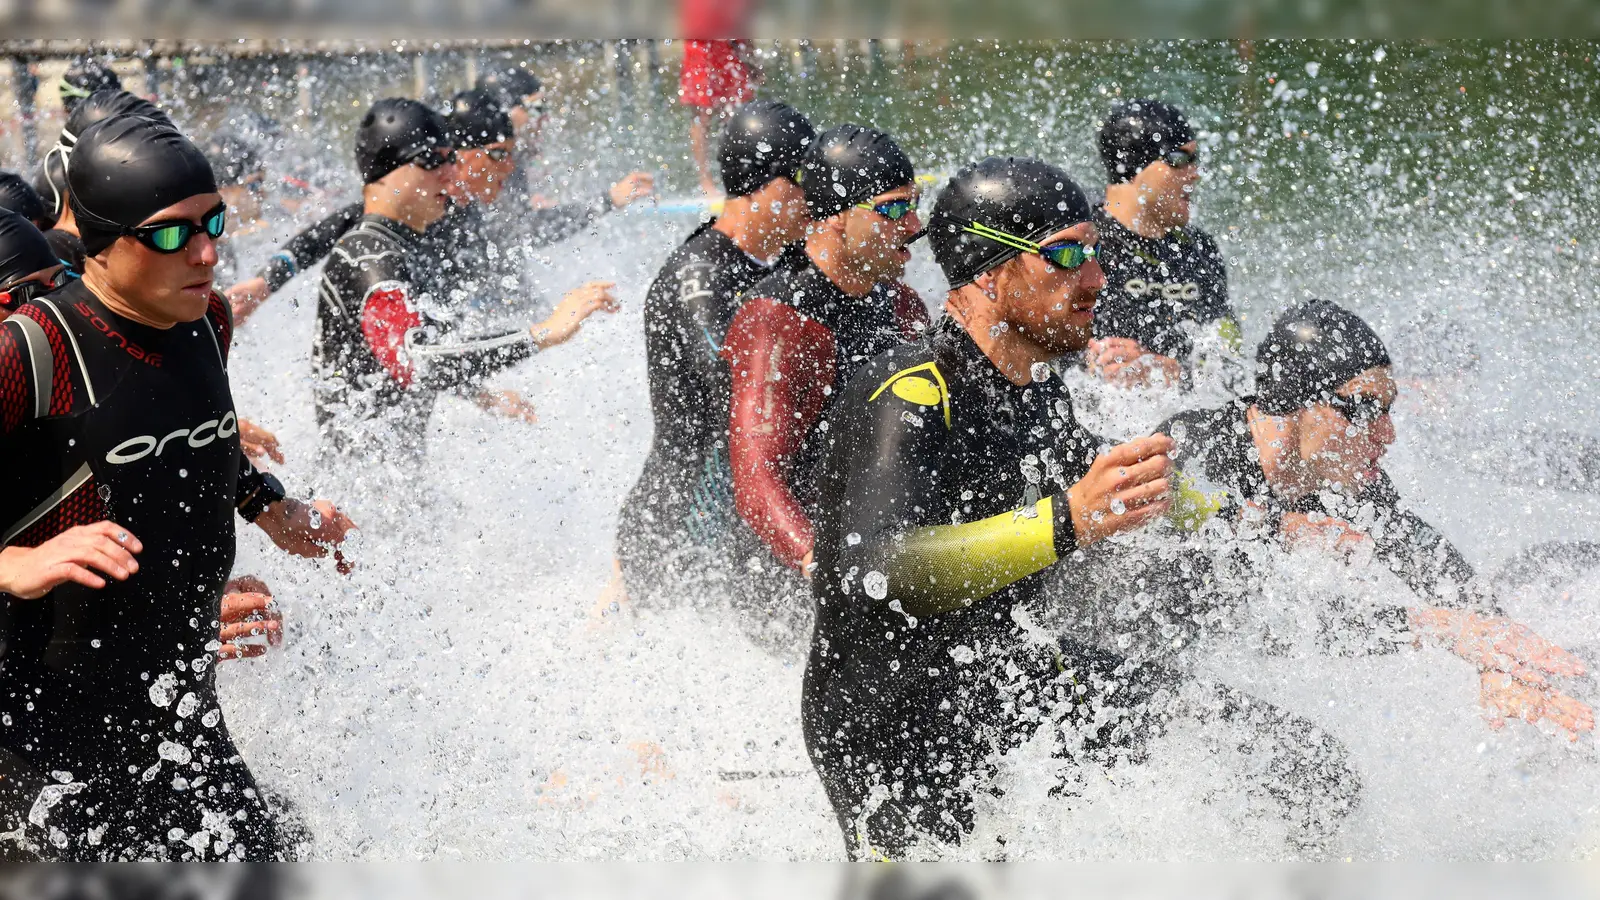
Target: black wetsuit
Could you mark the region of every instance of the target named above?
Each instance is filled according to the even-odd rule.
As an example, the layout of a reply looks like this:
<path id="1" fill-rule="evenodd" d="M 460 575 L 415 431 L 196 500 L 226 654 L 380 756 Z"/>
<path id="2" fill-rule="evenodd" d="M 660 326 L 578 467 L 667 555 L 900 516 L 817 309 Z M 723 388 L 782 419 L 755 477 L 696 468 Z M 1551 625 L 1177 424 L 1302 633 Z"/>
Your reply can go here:
<path id="1" fill-rule="evenodd" d="M 114 315 L 78 280 L 60 290 L 30 303 L 0 326 L 0 521 L 6 546 L 35 546 L 72 527 L 111 519 L 137 535 L 144 545 L 137 574 L 96 591 L 69 583 L 36 600 L 5 599 L 11 617 L 0 692 L 0 749 L 33 774 L 0 780 L 0 831 L 9 831 L 30 815 L 46 781 L 59 801 L 48 813 L 44 828 L 63 836 L 39 848 L 43 854 L 71 859 L 277 857 L 288 850 L 229 734 L 216 697 L 213 671 L 223 588 L 234 561 L 234 510 L 263 488 L 261 477 L 241 453 L 226 364 L 232 325 L 226 302 L 214 294 L 206 317 L 162 331 Z M 45 835 L 36 819 L 28 834 Z"/>
<path id="2" fill-rule="evenodd" d="M 340 238 L 354 227 L 363 216 L 363 202 L 357 202 L 337 210 L 295 235 L 274 255 L 257 275 L 266 281 L 270 292 L 275 293 L 299 273 L 314 266 L 330 253 Z M 506 246 L 539 247 L 563 240 L 587 226 L 609 207 L 609 200 L 602 202 L 570 204 L 543 209 L 507 211 L 507 218 L 517 223 L 501 239 Z M 481 203 L 451 206 L 452 211 L 429 228 L 429 237 L 448 253 L 465 249 L 475 259 L 486 259 L 489 233 Z M 459 271 L 475 271 L 463 263 Z M 444 255 L 443 260 L 457 259 L 452 255 Z"/>
<path id="3" fill-rule="evenodd" d="M 1427 604 L 1471 609 L 1498 615 L 1495 601 L 1485 593 L 1470 562 L 1438 530 L 1407 508 L 1386 472 L 1351 500 L 1328 491 L 1313 493 L 1289 505 L 1279 501 L 1265 479 L 1246 415 L 1255 398 L 1248 397 L 1217 408 L 1180 413 L 1156 428 L 1174 439 L 1173 463 L 1187 474 L 1196 475 L 1228 491 L 1230 501 L 1221 514 L 1235 516 L 1244 501 L 1263 505 L 1269 516 L 1279 517 L 1286 512 L 1317 513 L 1341 518 L 1372 538 L 1377 556 Z"/>
<path id="4" fill-rule="evenodd" d="M 1192 226 L 1176 228 L 1159 238 L 1140 237 L 1105 212 L 1104 206 L 1096 208 L 1093 219 L 1099 234 L 1099 261 L 1107 279 L 1095 307 L 1094 330 L 1096 337 L 1125 337 L 1137 341 L 1145 350 L 1188 363 L 1193 362 L 1195 327 L 1237 318 L 1229 302 L 1226 268 L 1218 246 L 1207 232 Z"/>
<path id="5" fill-rule="evenodd" d="M 1180 684 L 1179 676 L 1065 639 L 1037 640 L 1012 616 L 1015 607 L 1040 601 L 1051 566 L 1072 556 L 1077 546 L 1065 492 L 1085 475 L 1101 442 L 1077 424 L 1067 389 L 1055 374 L 1022 387 L 1009 382 L 957 324 L 945 318 L 921 342 L 879 356 L 853 379 L 828 419 L 815 533 L 817 619 L 804 683 L 803 720 L 808 749 L 826 788 L 852 857 L 901 856 L 919 841 L 959 842 L 973 826 L 973 793 L 986 789 L 995 753 L 1017 747 L 1045 723 L 1061 729 L 1062 747 L 1087 759 L 1129 752 L 1152 730 L 1143 717 L 1177 715 L 1177 708 L 1149 701 Z M 1347 807 L 1355 779 L 1344 770 L 1339 749 L 1304 722 L 1235 692 L 1207 686 L 1199 706 L 1187 710 L 1259 725 L 1277 776 L 1304 793 L 1278 790 L 1307 839 L 1324 832 L 1312 807 L 1332 795 Z"/>
<path id="6" fill-rule="evenodd" d="M 668 258 L 646 295 L 645 327 L 651 407 L 654 423 L 651 446 L 642 472 L 623 504 L 618 527 L 617 550 L 630 596 L 637 600 L 675 586 L 710 563 L 734 516 L 727 438 L 730 379 L 727 363 L 718 355 L 743 292 L 770 271 L 714 227 L 715 220 L 703 224 Z"/>
<path id="7" fill-rule="evenodd" d="M 404 458 L 420 459 L 432 407 L 439 393 L 475 384 L 480 378 L 530 357 L 537 349 L 527 328 L 491 334 L 470 334 L 458 326 L 459 317 L 448 307 L 447 286 L 422 235 L 399 222 L 377 215 L 365 215 L 337 244 L 325 268 L 319 293 L 317 338 L 314 350 L 317 416 L 330 448 L 342 451 L 360 448 L 348 442 L 350 428 L 359 423 L 379 425 L 379 443 Z"/>

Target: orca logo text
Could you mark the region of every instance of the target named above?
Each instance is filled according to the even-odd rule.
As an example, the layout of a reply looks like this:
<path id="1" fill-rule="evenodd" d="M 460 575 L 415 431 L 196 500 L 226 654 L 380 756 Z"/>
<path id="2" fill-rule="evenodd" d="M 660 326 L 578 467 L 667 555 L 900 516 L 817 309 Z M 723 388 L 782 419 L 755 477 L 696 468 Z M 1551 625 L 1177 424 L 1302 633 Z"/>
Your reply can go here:
<path id="1" fill-rule="evenodd" d="M 134 437 L 121 443 L 107 453 L 105 458 L 108 463 L 120 465 L 136 462 L 150 456 L 160 457 L 171 442 L 181 440 L 192 448 L 201 448 L 218 439 L 225 439 L 237 433 L 237 420 L 234 412 L 230 411 L 220 419 L 212 419 L 188 429 L 180 428 L 160 438 L 150 435 Z"/>

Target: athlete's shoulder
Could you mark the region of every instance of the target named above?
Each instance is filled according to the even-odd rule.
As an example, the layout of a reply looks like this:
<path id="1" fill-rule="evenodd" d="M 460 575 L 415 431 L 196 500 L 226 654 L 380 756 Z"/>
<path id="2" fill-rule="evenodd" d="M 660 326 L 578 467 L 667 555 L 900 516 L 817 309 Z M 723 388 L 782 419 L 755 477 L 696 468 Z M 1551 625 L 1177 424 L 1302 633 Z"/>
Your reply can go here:
<path id="1" fill-rule="evenodd" d="M 388 221 L 377 217 L 364 216 L 348 231 L 340 237 L 333 247 L 325 274 L 334 274 L 340 267 L 366 272 L 378 272 L 390 276 L 405 272 L 408 253 L 414 243 Z"/>
<path id="2" fill-rule="evenodd" d="M 233 315 L 230 304 L 220 293 L 213 291 L 208 302 L 206 317 L 215 332 L 225 360 L 230 350 L 234 327 Z"/>
<path id="3" fill-rule="evenodd" d="M 946 429 L 952 427 L 951 377 L 952 367 L 941 359 L 937 348 L 931 340 L 924 339 L 894 347 L 873 358 L 853 377 L 848 389 L 847 404 L 867 407 L 871 410 L 910 422 L 926 423 L 929 413 L 940 420 Z"/>

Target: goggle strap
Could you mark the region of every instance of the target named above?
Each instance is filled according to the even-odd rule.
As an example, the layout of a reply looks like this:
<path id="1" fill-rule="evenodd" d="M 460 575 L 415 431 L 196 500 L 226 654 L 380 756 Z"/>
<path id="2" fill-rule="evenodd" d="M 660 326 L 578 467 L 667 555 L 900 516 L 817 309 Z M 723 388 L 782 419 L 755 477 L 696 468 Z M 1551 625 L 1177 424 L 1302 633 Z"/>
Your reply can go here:
<path id="1" fill-rule="evenodd" d="M 1037 253 L 1040 249 L 1041 245 L 973 221 L 968 225 L 963 227 L 963 231 L 977 235 L 1012 248 L 1024 251 Z"/>

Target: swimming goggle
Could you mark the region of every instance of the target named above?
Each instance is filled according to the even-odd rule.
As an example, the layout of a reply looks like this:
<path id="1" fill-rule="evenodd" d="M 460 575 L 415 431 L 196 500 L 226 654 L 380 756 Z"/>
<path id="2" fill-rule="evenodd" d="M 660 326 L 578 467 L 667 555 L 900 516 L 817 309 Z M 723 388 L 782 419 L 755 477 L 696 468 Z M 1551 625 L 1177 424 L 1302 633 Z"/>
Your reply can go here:
<path id="1" fill-rule="evenodd" d="M 1182 149 L 1175 149 L 1162 155 L 1161 160 L 1172 168 L 1181 169 L 1196 165 L 1200 159 L 1197 151 L 1190 151 Z"/>
<path id="2" fill-rule="evenodd" d="M 893 221 L 898 221 L 913 212 L 916 207 L 916 201 L 911 199 L 902 198 L 887 201 L 877 204 L 864 203 L 856 204 L 856 208 L 871 210 Z"/>
<path id="3" fill-rule="evenodd" d="M 977 235 L 1012 248 L 1038 255 L 1057 267 L 1069 271 L 1077 269 L 1090 259 L 1096 258 L 1098 254 L 1097 247 L 1072 241 L 1061 241 L 1043 245 L 990 227 L 977 222 L 973 222 L 963 227 L 963 231 Z"/>
<path id="4" fill-rule="evenodd" d="M 212 239 L 220 238 L 225 231 L 226 205 L 220 203 L 197 222 L 185 220 L 162 221 L 133 228 L 125 228 L 121 233 L 133 237 L 146 246 L 160 253 L 169 254 L 180 252 L 187 246 L 191 239 L 203 230 Z"/>
<path id="5" fill-rule="evenodd" d="M 1380 418 L 1391 413 L 1391 405 L 1369 395 L 1359 394 L 1351 397 L 1330 394 L 1323 402 L 1337 411 L 1353 425 L 1360 427 L 1369 426 Z"/>
<path id="6" fill-rule="evenodd" d="M 485 156 L 491 160 L 497 162 L 503 162 L 510 158 L 512 152 L 508 148 L 500 147 L 489 147 L 484 149 Z"/>
<path id="7" fill-rule="evenodd" d="M 399 161 L 401 165 L 412 164 L 426 171 L 432 171 L 451 163 L 455 162 L 455 153 L 453 149 L 448 147 L 423 146 L 419 148 L 410 155 Z"/>

